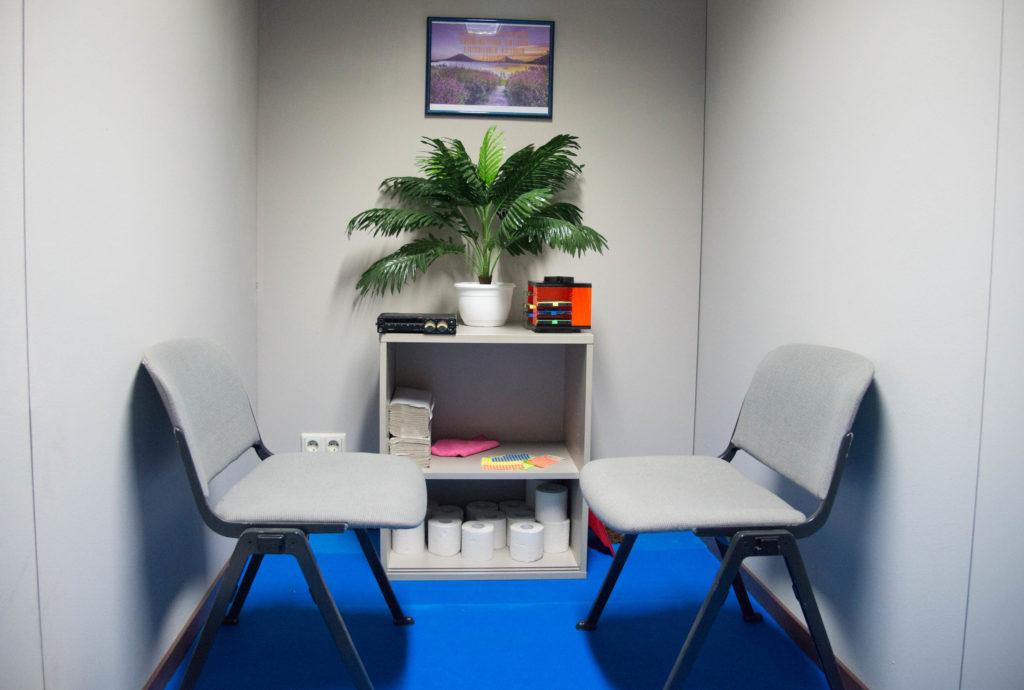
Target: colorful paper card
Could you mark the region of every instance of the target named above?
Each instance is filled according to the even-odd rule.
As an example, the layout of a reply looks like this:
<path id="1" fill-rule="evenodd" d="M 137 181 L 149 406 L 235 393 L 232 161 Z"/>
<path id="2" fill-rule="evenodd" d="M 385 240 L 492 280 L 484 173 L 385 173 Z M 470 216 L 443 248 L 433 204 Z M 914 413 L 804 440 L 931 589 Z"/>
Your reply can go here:
<path id="1" fill-rule="evenodd" d="M 524 469 L 524 462 L 531 457 L 527 454 L 510 454 L 508 455 L 493 457 L 483 457 L 481 460 L 481 467 L 486 470 L 520 470 Z"/>
<path id="2" fill-rule="evenodd" d="M 536 456 L 532 457 L 527 460 L 529 464 L 539 468 L 544 468 L 556 463 L 561 459 L 548 455 L 544 455 L 542 456 Z"/>

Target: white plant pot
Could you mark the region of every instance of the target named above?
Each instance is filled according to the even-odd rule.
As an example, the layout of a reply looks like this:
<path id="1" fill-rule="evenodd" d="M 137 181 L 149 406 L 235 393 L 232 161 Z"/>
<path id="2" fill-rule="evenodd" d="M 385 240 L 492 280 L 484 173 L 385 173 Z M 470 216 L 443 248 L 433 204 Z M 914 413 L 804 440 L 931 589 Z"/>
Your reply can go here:
<path id="1" fill-rule="evenodd" d="M 504 325 L 508 319 L 511 307 L 511 303 L 514 284 L 510 283 L 503 283 L 481 284 L 477 282 L 461 282 L 455 284 L 458 297 L 458 310 L 463 323 L 469 326 L 495 327 Z"/>

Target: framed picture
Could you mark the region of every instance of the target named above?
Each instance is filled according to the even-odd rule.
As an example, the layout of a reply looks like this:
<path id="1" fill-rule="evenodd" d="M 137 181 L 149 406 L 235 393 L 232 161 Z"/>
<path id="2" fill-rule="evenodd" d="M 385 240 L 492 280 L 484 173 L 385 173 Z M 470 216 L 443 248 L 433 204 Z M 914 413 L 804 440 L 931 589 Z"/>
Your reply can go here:
<path id="1" fill-rule="evenodd" d="M 427 17 L 427 47 L 425 111 L 427 115 L 456 115 L 552 118 L 552 105 L 554 21 L 509 20 Z"/>

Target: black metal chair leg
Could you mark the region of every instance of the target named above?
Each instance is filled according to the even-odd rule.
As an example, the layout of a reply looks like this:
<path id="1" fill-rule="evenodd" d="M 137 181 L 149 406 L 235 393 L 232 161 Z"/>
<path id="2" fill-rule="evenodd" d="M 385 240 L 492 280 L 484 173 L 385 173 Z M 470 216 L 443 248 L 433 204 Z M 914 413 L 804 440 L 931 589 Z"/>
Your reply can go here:
<path id="1" fill-rule="evenodd" d="M 736 577 L 732 583 L 732 587 L 741 609 L 742 617 L 745 622 L 760 622 L 764 619 L 760 613 L 756 612 L 753 608 L 741 574 L 738 572 Z M 727 544 L 715 537 L 714 541 L 718 549 L 720 556 L 724 558 L 728 548 Z"/>
<path id="2" fill-rule="evenodd" d="M 254 554 L 249 557 L 249 562 L 240 584 L 232 602 L 231 607 L 222 622 L 225 625 L 237 625 L 240 613 L 259 568 L 263 558 L 263 554 Z"/>
<path id="3" fill-rule="evenodd" d="M 242 569 L 255 547 L 255 537 L 244 533 L 237 542 L 218 587 L 214 602 L 209 612 L 195 649 L 187 667 L 180 687 L 184 690 L 191 690 L 195 685 L 211 649 L 217 632 L 223 620 L 224 612 L 228 607 L 235 592 L 236 585 L 242 573 Z"/>
<path id="4" fill-rule="evenodd" d="M 800 604 L 822 668 L 830 688 L 834 690 L 842 690 L 843 686 L 837 662 L 834 655 L 804 564 L 794 537 L 788 536 L 781 540 L 781 548 L 793 585 L 794 591 Z"/>
<path id="5" fill-rule="evenodd" d="M 285 551 L 295 557 L 304 575 L 311 594 L 335 642 L 337 648 L 357 688 L 361 690 L 372 690 L 372 684 L 336 605 L 327 587 L 305 534 L 298 530 L 290 530 L 286 537 Z"/>
<path id="6" fill-rule="evenodd" d="M 753 551 L 753 538 L 741 534 L 733 539 L 724 557 L 714 581 L 680 651 L 674 666 L 664 686 L 665 690 L 681 687 L 691 670 L 697 658 L 699 651 L 711 628 L 717 614 L 727 597 L 731 586 L 738 574 L 742 561 Z"/>
<path id="7" fill-rule="evenodd" d="M 638 534 L 625 534 L 623 539 L 610 566 L 599 591 L 586 618 L 575 625 L 578 630 L 590 631 L 596 629 L 599 618 L 603 610 L 637 538 Z"/>
<path id="8" fill-rule="evenodd" d="M 414 624 L 414 619 L 404 614 L 402 610 L 381 562 L 366 529 L 355 529 L 356 534 L 365 557 L 374 575 L 393 617 L 394 624 L 400 626 Z"/>

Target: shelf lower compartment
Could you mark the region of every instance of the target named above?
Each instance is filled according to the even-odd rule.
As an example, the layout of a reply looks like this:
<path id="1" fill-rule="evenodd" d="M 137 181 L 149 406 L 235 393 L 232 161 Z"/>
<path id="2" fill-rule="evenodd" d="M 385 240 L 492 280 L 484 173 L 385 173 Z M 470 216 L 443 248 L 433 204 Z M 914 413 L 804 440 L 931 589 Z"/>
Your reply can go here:
<path id="1" fill-rule="evenodd" d="M 569 579 L 586 577 L 586 548 L 588 536 L 587 509 L 582 500 L 577 480 L 554 480 L 569 486 L 568 515 L 571 521 L 568 550 L 563 552 L 547 552 L 536 562 L 523 562 L 512 559 L 507 546 L 494 551 L 492 559 L 485 561 L 464 560 L 461 553 L 450 556 L 439 556 L 426 549 L 416 554 L 402 554 L 391 550 L 391 530 L 381 530 L 381 552 L 388 577 L 397 580 L 448 580 L 525 579 Z M 443 476 L 428 477 L 428 496 L 442 504 L 466 505 L 470 500 L 492 500 L 496 502 L 522 498 L 526 479 L 543 479 L 526 471 L 488 472 L 486 474 L 514 474 L 520 481 L 491 481 L 489 476 L 485 478 L 460 479 Z"/>
<path id="2" fill-rule="evenodd" d="M 512 560 L 507 547 L 495 551 L 492 559 L 488 561 L 467 561 L 459 554 L 451 556 L 438 556 L 427 551 L 417 554 L 399 554 L 392 551 L 388 554 L 387 576 L 393 580 L 480 580 L 503 579 L 561 579 L 586 578 L 586 572 L 578 563 L 572 549 L 559 553 L 545 553 L 540 560 L 528 563 Z"/>

